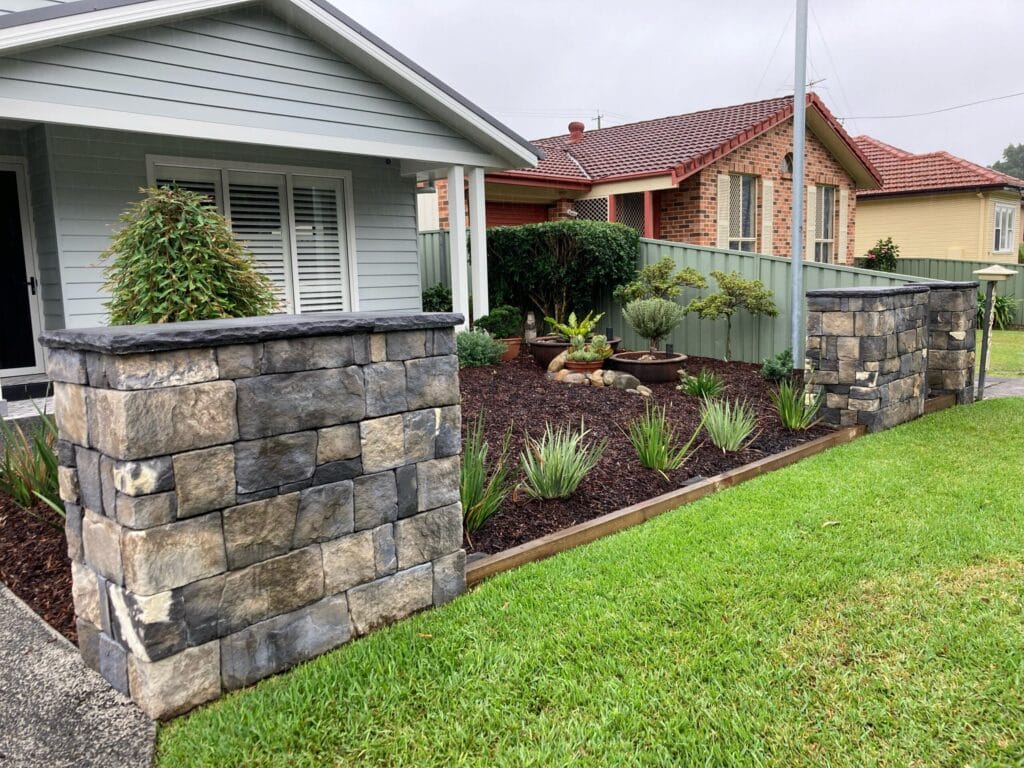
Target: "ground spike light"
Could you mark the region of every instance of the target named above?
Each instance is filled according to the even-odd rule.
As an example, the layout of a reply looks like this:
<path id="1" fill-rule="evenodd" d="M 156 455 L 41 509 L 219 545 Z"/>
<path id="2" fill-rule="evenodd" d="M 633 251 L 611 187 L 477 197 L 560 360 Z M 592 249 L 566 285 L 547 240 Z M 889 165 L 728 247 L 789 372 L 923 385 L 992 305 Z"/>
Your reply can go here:
<path id="1" fill-rule="evenodd" d="M 976 270 L 972 273 L 981 281 L 985 283 L 985 297 L 982 345 L 976 400 L 982 400 L 984 395 L 985 382 L 991 330 L 993 320 L 994 288 L 996 282 L 1002 282 L 1018 273 L 1000 265 L 992 265 L 982 269 Z"/>

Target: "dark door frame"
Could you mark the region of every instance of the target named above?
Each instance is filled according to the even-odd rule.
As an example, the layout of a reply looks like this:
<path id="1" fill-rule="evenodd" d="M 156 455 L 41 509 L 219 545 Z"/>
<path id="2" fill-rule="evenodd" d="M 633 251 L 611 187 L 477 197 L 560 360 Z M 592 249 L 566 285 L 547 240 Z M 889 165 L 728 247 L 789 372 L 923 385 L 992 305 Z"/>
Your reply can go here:
<path id="1" fill-rule="evenodd" d="M 29 305 L 31 316 L 31 324 L 35 354 L 35 366 L 0 370 L 0 374 L 4 377 L 41 373 L 44 369 L 43 352 L 38 340 L 42 327 L 42 309 L 38 262 L 27 185 L 27 161 L 21 157 L 0 155 L 0 171 L 15 172 L 21 221 L 26 274 L 35 279 L 35 290 L 29 294 Z M 24 290 L 32 291 L 27 284 Z"/>

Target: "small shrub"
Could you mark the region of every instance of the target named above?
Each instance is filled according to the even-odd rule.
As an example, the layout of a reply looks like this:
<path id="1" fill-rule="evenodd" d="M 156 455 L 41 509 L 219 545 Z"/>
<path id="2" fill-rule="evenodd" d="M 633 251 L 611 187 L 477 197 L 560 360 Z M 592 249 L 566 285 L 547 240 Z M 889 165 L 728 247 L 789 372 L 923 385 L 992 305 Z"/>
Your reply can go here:
<path id="1" fill-rule="evenodd" d="M 725 360 L 731 358 L 731 324 L 733 314 L 742 308 L 753 316 L 763 315 L 773 317 L 778 316 L 778 310 L 773 300 L 773 294 L 758 280 L 746 279 L 735 272 L 726 273 L 716 269 L 711 274 L 718 284 L 720 290 L 712 295 L 692 300 L 686 307 L 686 313 L 695 312 L 703 319 L 715 320 L 724 318 L 727 322 L 726 349 Z"/>
<path id="2" fill-rule="evenodd" d="M 1011 296 L 995 294 L 993 302 L 993 326 L 1000 330 L 1004 330 L 1014 323 L 1018 301 Z M 979 291 L 978 296 L 977 323 L 978 329 L 984 329 L 985 321 L 985 294 Z"/>
<path id="3" fill-rule="evenodd" d="M 574 362 L 594 362 L 603 360 L 610 356 L 613 351 L 607 341 L 606 337 L 598 334 L 593 336 L 591 342 L 585 343 L 583 336 L 573 336 L 570 340 L 571 347 L 567 354 L 567 359 Z"/>
<path id="4" fill-rule="evenodd" d="M 457 332 L 455 336 L 456 350 L 460 368 L 476 367 L 497 364 L 507 348 L 507 345 L 495 339 L 485 331 L 479 330 Z"/>
<path id="5" fill-rule="evenodd" d="M 691 449 L 703 425 L 701 423 L 684 445 L 676 447 L 677 437 L 675 430 L 667 421 L 665 407 L 653 406 L 648 402 L 644 415 L 629 423 L 628 436 L 634 448 L 637 452 L 639 461 L 644 467 L 657 471 L 667 480 L 666 472 L 675 470 L 682 466 L 692 454 Z"/>
<path id="6" fill-rule="evenodd" d="M 717 398 L 721 394 L 725 387 L 724 379 L 714 373 L 702 368 L 698 374 L 694 376 L 688 375 L 685 371 L 679 370 L 680 382 L 676 389 L 690 396 L 711 399 Z"/>
<path id="7" fill-rule="evenodd" d="M 787 349 L 774 356 L 768 357 L 764 359 L 760 373 L 766 379 L 775 383 L 791 380 L 794 368 L 794 362 L 791 349 Z"/>
<path id="8" fill-rule="evenodd" d="M 514 306 L 504 305 L 494 309 L 487 315 L 483 316 L 474 322 L 474 327 L 488 331 L 493 337 L 500 339 L 522 337 L 523 319 L 521 312 Z"/>
<path id="9" fill-rule="evenodd" d="M 422 306 L 424 312 L 451 312 L 453 307 L 453 301 L 451 289 L 440 282 L 422 292 Z"/>
<path id="10" fill-rule="evenodd" d="M 638 335 L 648 340 L 650 351 L 656 352 L 661 341 L 670 335 L 682 320 L 685 314 L 684 308 L 673 301 L 659 298 L 639 299 L 630 302 L 623 309 L 623 317 Z"/>
<path id="11" fill-rule="evenodd" d="M 781 423 L 785 429 L 795 431 L 804 431 L 815 425 L 818 421 L 817 416 L 824 396 L 820 393 L 812 395 L 804 392 L 802 388 L 796 388 L 789 379 L 780 382 L 778 391 L 771 393 L 772 400 Z"/>
<path id="12" fill-rule="evenodd" d="M 864 257 L 864 268 L 869 269 L 888 272 L 895 272 L 897 268 L 897 260 L 899 256 L 899 247 L 893 242 L 892 237 L 879 239 L 875 245 Z"/>
<path id="13" fill-rule="evenodd" d="M 577 335 L 586 340 L 591 338 L 598 323 L 604 315 L 603 313 L 594 316 L 591 310 L 582 320 L 577 320 L 576 312 L 570 313 L 566 322 L 562 323 L 551 317 L 546 317 L 545 320 L 550 326 L 552 333 L 556 334 L 563 341 L 567 342 Z"/>
<path id="14" fill-rule="evenodd" d="M 112 298 L 104 305 L 109 309 L 111 325 L 170 322 L 266 315 L 277 308 L 270 280 L 256 269 L 250 255 L 235 238 L 226 219 L 210 205 L 208 197 L 184 189 L 163 187 L 144 190 L 146 198 L 130 206 L 120 219 L 124 224 L 101 259 L 112 261 L 105 270 L 106 286 Z"/>
<path id="15" fill-rule="evenodd" d="M 538 499 L 564 499 L 573 494 L 586 476 L 598 463 L 608 441 L 603 441 L 597 444 L 584 445 L 584 439 L 589 433 L 582 421 L 579 431 L 566 427 L 555 429 L 548 424 L 540 440 L 534 440 L 527 435 L 525 449 L 521 452 L 520 461 L 525 477 L 523 489 L 530 497 Z"/>
<path id="16" fill-rule="evenodd" d="M 641 269 L 636 279 L 627 284 L 616 287 L 612 296 L 619 304 L 626 304 L 634 300 L 656 298 L 673 299 L 682 294 L 683 287 L 706 288 L 707 282 L 703 275 L 692 267 L 683 268 L 674 274 L 675 264 L 671 256 L 664 256 L 661 260 Z"/>
<path id="17" fill-rule="evenodd" d="M 505 433 L 498 456 L 491 467 L 488 461 L 489 448 L 484 435 L 485 418 L 482 411 L 471 428 L 464 445 L 461 467 L 460 484 L 460 498 L 464 513 L 464 522 L 467 533 L 475 533 L 500 508 L 511 489 L 510 477 L 512 468 L 510 463 L 511 425 Z"/>
<path id="18" fill-rule="evenodd" d="M 701 407 L 701 415 L 704 426 L 713 444 L 725 453 L 734 452 L 741 449 L 756 426 L 756 415 L 753 409 L 743 401 L 731 402 L 727 400 L 709 400 L 705 399 Z"/>
<path id="19" fill-rule="evenodd" d="M 63 503 L 60 498 L 58 479 L 58 463 L 54 447 L 57 439 L 57 429 L 52 416 L 40 412 L 38 422 L 27 435 L 19 424 L 10 424 L 0 417 L 0 432 L 3 436 L 3 454 L 0 463 L 0 491 L 9 496 L 21 508 L 46 523 L 57 526 L 50 520 L 35 515 L 31 510 L 39 501 L 43 502 L 63 519 L 64 515 Z"/>

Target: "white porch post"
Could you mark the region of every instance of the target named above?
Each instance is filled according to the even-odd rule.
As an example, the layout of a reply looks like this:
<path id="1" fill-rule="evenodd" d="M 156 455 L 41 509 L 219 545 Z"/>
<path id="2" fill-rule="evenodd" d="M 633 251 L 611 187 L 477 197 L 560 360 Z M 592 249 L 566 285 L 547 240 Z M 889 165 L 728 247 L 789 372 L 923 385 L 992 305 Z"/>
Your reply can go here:
<path id="1" fill-rule="evenodd" d="M 2 380 L 0 380 L 0 419 L 6 416 L 8 412 L 7 403 L 5 399 L 4 401 L 2 390 Z"/>
<path id="2" fill-rule="evenodd" d="M 471 168 L 469 175 L 469 197 L 471 266 L 473 309 L 473 319 L 475 320 L 489 313 L 488 270 L 486 244 L 486 211 L 484 170 L 480 168 Z"/>
<path id="3" fill-rule="evenodd" d="M 453 305 L 453 311 L 462 314 L 465 319 L 463 329 L 468 324 L 469 318 L 468 271 L 468 258 L 466 238 L 466 217 L 464 168 L 460 166 L 453 166 L 449 169 L 447 178 L 448 190 L 449 247 Z"/>

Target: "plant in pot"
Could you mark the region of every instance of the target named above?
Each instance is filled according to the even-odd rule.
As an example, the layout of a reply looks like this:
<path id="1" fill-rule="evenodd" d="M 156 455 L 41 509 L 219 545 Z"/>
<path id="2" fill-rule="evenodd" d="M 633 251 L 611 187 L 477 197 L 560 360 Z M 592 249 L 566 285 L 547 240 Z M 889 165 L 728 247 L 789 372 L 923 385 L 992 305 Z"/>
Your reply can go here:
<path id="1" fill-rule="evenodd" d="M 523 319 L 521 312 L 515 307 L 508 305 L 504 305 L 496 308 L 488 314 L 481 317 L 474 322 L 474 327 L 485 330 L 508 347 L 501 358 L 502 362 L 507 362 L 519 356 L 522 341 Z"/>
<path id="2" fill-rule="evenodd" d="M 680 366 L 687 356 L 681 354 L 658 351 L 659 343 L 670 335 L 682 320 L 685 314 L 684 308 L 675 302 L 664 298 L 642 298 L 630 301 L 623 309 L 624 318 L 637 334 L 648 341 L 649 349 L 645 352 L 622 352 L 612 355 L 609 360 L 610 367 L 632 374 L 642 381 L 651 383 L 656 382 L 675 381 Z"/>
<path id="3" fill-rule="evenodd" d="M 572 337 L 566 359 L 565 368 L 572 371 L 589 373 L 598 370 L 603 367 L 604 361 L 613 353 L 606 337 L 598 334 L 593 336 L 588 344 L 582 336 Z"/>
<path id="4" fill-rule="evenodd" d="M 578 319 L 575 312 L 570 313 L 566 322 L 562 323 L 551 317 L 544 318 L 553 332 L 544 336 L 540 336 L 529 342 L 530 351 L 538 365 L 547 368 L 553 359 L 570 347 L 571 339 L 576 336 L 582 336 L 585 342 L 589 342 L 599 321 L 603 318 L 603 313 L 594 316 L 591 310 L 582 320 Z M 617 339 L 611 342 L 613 347 L 618 343 Z"/>

